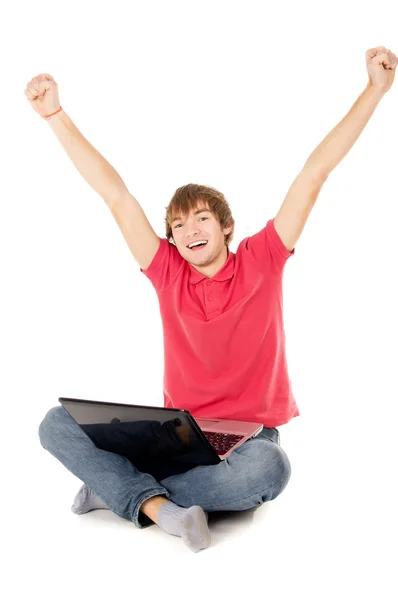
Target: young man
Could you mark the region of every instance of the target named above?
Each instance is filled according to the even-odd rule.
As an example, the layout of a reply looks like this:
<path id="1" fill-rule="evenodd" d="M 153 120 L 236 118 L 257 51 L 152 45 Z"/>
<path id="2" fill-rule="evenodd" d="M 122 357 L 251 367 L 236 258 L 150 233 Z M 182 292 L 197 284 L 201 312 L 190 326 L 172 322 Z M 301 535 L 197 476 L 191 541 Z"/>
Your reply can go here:
<path id="1" fill-rule="evenodd" d="M 137 200 L 129 193 L 119 175 L 81 134 L 60 106 L 56 81 L 46 73 L 29 81 L 25 93 L 34 110 L 46 119 L 79 172 L 106 202 L 142 272 L 150 279 L 158 296 L 164 330 L 165 356 L 164 395 L 165 406 L 185 408 L 195 415 L 262 422 L 265 428 L 255 439 L 249 440 L 218 465 L 198 467 L 157 481 L 152 475 L 138 471 L 127 458 L 98 448 L 62 407 L 51 408 L 39 428 L 40 443 L 84 483 L 74 501 L 73 512 L 80 514 L 98 508 L 108 508 L 142 528 L 156 523 L 168 533 L 181 537 L 194 553 L 210 544 L 206 513 L 221 510 L 245 510 L 276 498 L 286 486 L 290 476 L 289 460 L 277 440 L 277 427 L 299 414 L 292 392 L 286 365 L 282 307 L 282 277 L 285 262 L 291 256 L 313 206 L 328 175 L 350 150 L 383 96 L 393 83 L 398 58 L 388 50 L 380 46 L 365 53 L 370 81 L 347 115 L 314 151 L 293 183 L 277 215 L 257 233 L 241 242 L 235 255 L 228 247 L 233 235 L 234 221 L 224 196 L 213 188 L 191 184 L 177 189 L 166 211 L 166 238 L 158 238 Z"/>

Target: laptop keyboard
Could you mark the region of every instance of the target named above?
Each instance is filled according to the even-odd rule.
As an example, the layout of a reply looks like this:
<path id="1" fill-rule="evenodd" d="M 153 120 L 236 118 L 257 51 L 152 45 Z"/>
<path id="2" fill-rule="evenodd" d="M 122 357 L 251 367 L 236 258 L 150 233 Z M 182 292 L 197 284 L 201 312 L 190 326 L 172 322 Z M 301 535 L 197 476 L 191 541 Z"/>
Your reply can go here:
<path id="1" fill-rule="evenodd" d="M 243 438 L 243 435 L 223 433 L 217 432 L 210 432 L 202 431 L 210 443 L 218 454 L 222 455 L 232 448 L 237 442 Z"/>

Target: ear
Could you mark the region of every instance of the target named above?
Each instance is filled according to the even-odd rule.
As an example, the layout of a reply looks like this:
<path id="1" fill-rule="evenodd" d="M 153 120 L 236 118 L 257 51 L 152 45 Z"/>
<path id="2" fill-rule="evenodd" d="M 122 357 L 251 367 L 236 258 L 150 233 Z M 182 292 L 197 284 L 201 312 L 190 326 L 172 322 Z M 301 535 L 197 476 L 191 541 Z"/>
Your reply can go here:
<path id="1" fill-rule="evenodd" d="M 233 228 L 233 226 L 231 226 L 223 229 L 223 233 L 224 235 L 228 235 L 231 231 Z"/>

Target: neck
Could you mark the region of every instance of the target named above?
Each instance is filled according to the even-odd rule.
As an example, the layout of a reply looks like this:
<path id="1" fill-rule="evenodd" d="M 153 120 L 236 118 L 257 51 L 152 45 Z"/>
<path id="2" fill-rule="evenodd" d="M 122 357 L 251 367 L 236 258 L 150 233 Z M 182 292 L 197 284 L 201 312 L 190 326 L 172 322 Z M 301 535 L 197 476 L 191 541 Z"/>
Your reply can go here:
<path id="1" fill-rule="evenodd" d="M 208 278 L 212 277 L 218 273 L 227 261 L 229 252 L 227 246 L 224 244 L 223 248 L 220 252 L 216 258 L 205 264 L 201 265 L 195 265 L 190 263 L 193 268 L 200 273 Z"/>

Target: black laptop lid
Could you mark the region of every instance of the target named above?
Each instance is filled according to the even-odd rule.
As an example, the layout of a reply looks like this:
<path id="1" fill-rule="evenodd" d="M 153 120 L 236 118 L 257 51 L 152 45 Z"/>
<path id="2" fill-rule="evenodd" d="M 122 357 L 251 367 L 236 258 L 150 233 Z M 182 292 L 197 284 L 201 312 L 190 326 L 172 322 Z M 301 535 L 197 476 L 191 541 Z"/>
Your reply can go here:
<path id="1" fill-rule="evenodd" d="M 149 473 L 159 480 L 174 474 L 180 474 L 200 465 L 217 464 L 220 459 L 188 412 L 184 410 L 101 402 L 60 397 L 59 401 L 98 448 L 119 454 L 127 458 L 139 471 Z"/>

